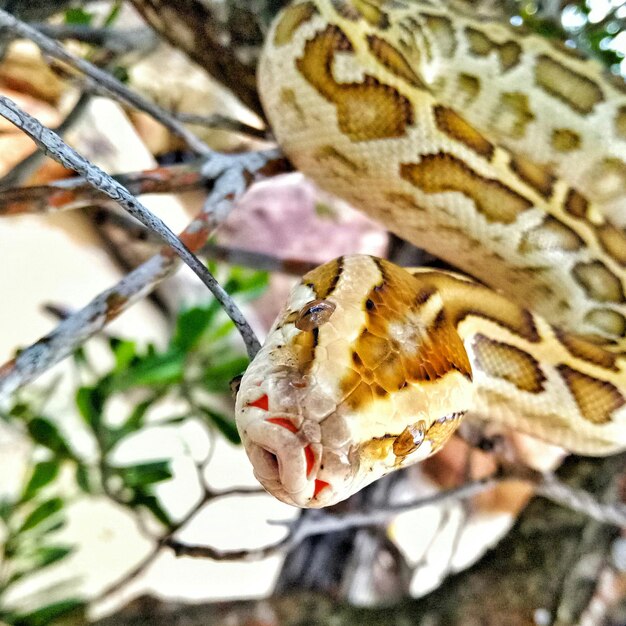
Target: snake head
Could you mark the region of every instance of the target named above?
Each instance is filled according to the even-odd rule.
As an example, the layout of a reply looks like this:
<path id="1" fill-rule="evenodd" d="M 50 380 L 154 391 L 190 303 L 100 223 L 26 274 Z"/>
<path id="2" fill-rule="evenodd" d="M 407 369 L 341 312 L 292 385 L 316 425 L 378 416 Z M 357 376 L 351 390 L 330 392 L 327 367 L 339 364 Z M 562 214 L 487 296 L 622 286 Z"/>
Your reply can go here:
<path id="1" fill-rule="evenodd" d="M 339 258 L 308 273 L 296 287 L 269 333 L 265 343 L 242 378 L 236 401 L 236 422 L 256 476 L 266 490 L 288 504 L 303 507 L 320 507 L 334 504 L 391 471 L 424 458 L 436 451 L 458 426 L 460 416 L 469 406 L 471 391 L 471 370 L 465 349 L 454 327 L 446 320 L 442 300 L 438 294 L 420 295 L 424 288 L 412 274 L 382 259 L 362 255 Z"/>

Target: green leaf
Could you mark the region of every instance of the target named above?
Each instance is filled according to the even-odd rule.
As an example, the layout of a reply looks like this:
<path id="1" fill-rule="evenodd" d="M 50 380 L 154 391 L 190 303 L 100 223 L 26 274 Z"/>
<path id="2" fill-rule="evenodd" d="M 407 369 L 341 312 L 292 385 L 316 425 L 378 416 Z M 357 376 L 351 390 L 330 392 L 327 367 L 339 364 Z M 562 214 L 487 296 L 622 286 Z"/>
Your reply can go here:
<path id="1" fill-rule="evenodd" d="M 180 312 L 177 318 L 174 333 L 171 342 L 172 346 L 177 346 L 182 352 L 188 352 L 196 346 L 203 334 L 208 328 L 213 320 L 218 310 L 218 307 L 210 305 L 205 307 L 193 307 Z"/>
<path id="2" fill-rule="evenodd" d="M 155 496 L 140 489 L 138 489 L 134 495 L 130 505 L 136 507 L 142 506 L 149 510 L 153 514 L 155 518 L 168 528 L 171 528 L 173 525 L 172 521 L 167 513 Z"/>
<path id="3" fill-rule="evenodd" d="M 59 463 L 55 460 L 38 462 L 34 467 L 30 478 L 24 489 L 21 499 L 24 502 L 29 500 L 35 496 L 41 489 L 53 481 L 57 477 L 59 470 Z"/>
<path id="4" fill-rule="evenodd" d="M 65 13 L 65 20 L 66 24 L 75 25 L 90 25 L 93 19 L 93 15 L 85 11 L 79 7 L 68 9 Z"/>
<path id="5" fill-rule="evenodd" d="M 164 353 L 150 355 L 143 358 L 119 376 L 117 375 L 112 383 L 113 388 L 118 391 L 123 391 L 136 386 L 161 386 L 174 384 L 183 381 L 185 361 L 185 354 L 175 350 L 171 350 Z"/>
<path id="6" fill-rule="evenodd" d="M 117 19 L 119 15 L 122 6 L 122 2 L 118 0 L 113 6 L 104 21 L 104 27 L 108 27 L 112 26 Z"/>
<path id="7" fill-rule="evenodd" d="M 119 475 L 127 487 L 140 487 L 171 479 L 170 460 L 161 460 L 159 461 L 154 461 L 123 467 L 112 467 L 111 469 Z"/>
<path id="8" fill-rule="evenodd" d="M 84 493 L 91 494 L 93 491 L 90 482 L 90 470 L 88 466 L 79 462 L 76 466 L 75 476 L 76 482 L 79 487 Z"/>
<path id="9" fill-rule="evenodd" d="M 21 418 L 26 418 L 30 413 L 30 408 L 28 404 L 22 402 L 18 402 L 10 409 L 9 413 L 12 417 Z"/>
<path id="10" fill-rule="evenodd" d="M 72 453 L 56 425 L 46 418 L 40 417 L 35 417 L 28 422 L 27 426 L 30 437 L 37 443 L 49 449 L 54 452 L 57 457 L 73 457 Z"/>
<path id="11" fill-rule="evenodd" d="M 21 526 L 18 532 L 24 532 L 33 528 L 57 514 L 63 507 L 63 499 L 56 497 L 43 502 L 32 511 L 27 517 Z"/>
<path id="12" fill-rule="evenodd" d="M 269 274 L 266 272 L 261 272 L 235 266 L 231 268 L 231 272 L 229 278 L 225 283 L 224 288 L 229 294 L 234 295 L 244 296 L 249 299 L 258 297 L 267 287 L 269 280 Z"/>
<path id="13" fill-rule="evenodd" d="M 75 400 L 79 412 L 88 426 L 95 432 L 99 430 L 102 423 L 102 419 L 106 397 L 102 390 L 102 385 L 91 387 L 80 387 L 77 391 Z"/>
<path id="14" fill-rule="evenodd" d="M 233 420 L 207 407 L 199 406 L 199 408 L 213 425 L 222 433 L 227 440 L 236 445 L 240 444 L 241 440 L 235 424 Z"/>
<path id="15" fill-rule="evenodd" d="M 216 343 L 221 339 L 229 335 L 235 328 L 234 324 L 231 319 L 226 319 L 223 323 L 212 329 L 208 332 L 206 336 L 206 341 L 211 345 L 212 349 Z"/>
<path id="16" fill-rule="evenodd" d="M 74 548 L 72 546 L 60 545 L 54 546 L 45 546 L 38 548 L 35 554 L 36 565 L 36 569 L 39 570 L 49 566 L 63 559 L 73 552 Z"/>
<path id="17" fill-rule="evenodd" d="M 14 502 L 8 498 L 4 497 L 0 499 L 0 518 L 3 522 L 7 523 L 11 516 L 13 512 L 14 506 Z"/>
<path id="18" fill-rule="evenodd" d="M 245 370 L 249 362 L 248 358 L 244 356 L 236 356 L 227 360 L 221 362 L 206 369 L 203 375 L 204 387 L 207 391 L 225 393 L 230 392 L 230 381 Z"/>
<path id="19" fill-rule="evenodd" d="M 133 360 L 136 356 L 136 351 L 137 347 L 135 342 L 111 337 L 109 340 L 110 347 L 114 355 L 116 364 L 115 369 L 116 371 L 120 371 L 127 367 Z"/>
<path id="20" fill-rule="evenodd" d="M 67 617 L 71 614 L 76 614 L 78 616 L 84 616 L 85 605 L 84 601 L 77 599 L 67 599 L 61 601 L 55 602 L 40 608 L 30 613 L 18 615 L 14 616 L 12 622 L 15 626 L 51 626 L 55 621 L 62 617 Z"/>

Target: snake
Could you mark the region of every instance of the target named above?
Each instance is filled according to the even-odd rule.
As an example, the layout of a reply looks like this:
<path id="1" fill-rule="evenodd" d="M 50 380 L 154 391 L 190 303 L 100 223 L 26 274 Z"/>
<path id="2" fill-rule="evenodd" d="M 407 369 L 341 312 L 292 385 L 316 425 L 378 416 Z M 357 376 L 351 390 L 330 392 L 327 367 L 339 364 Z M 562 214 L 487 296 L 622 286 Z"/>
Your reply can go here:
<path id="1" fill-rule="evenodd" d="M 460 272 L 400 267 L 387 260 L 365 255 L 347 255 L 315 268 L 295 286 L 262 347 L 241 378 L 235 405 L 236 424 L 257 479 L 275 498 L 299 508 L 333 505 L 388 473 L 424 459 L 440 450 L 464 420 L 488 421 L 552 443 L 572 453 L 601 457 L 626 449 L 626 232 L 615 216 L 625 218 L 624 207 L 610 214 L 626 185 L 626 88 L 624 82 L 566 45 L 452 4 L 425 0 L 301 0 L 290 3 L 272 23 L 258 67 L 259 92 L 275 138 L 295 167 L 325 190 L 344 199 L 404 239 L 448 262 Z"/>

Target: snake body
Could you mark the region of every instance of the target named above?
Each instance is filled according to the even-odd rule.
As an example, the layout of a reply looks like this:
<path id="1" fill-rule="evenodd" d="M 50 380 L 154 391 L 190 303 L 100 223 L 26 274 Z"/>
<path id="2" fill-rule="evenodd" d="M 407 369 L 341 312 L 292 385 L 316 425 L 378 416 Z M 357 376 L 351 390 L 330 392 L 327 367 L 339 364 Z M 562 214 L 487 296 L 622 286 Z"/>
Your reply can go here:
<path id="1" fill-rule="evenodd" d="M 292 3 L 274 22 L 259 67 L 259 90 L 277 140 L 295 165 L 319 184 L 374 217 L 400 236 L 466 270 L 489 287 L 463 276 L 429 269 L 405 270 L 383 260 L 365 256 L 342 257 L 312 271 L 297 286 L 241 382 L 236 407 L 238 427 L 257 476 L 267 490 L 291 505 L 317 507 L 335 503 L 390 471 L 422 459 L 439 450 L 465 415 L 496 421 L 583 454 L 609 454 L 626 448 L 626 234 L 605 217 L 605 206 L 616 203 L 626 181 L 626 91 L 623 84 L 606 78 L 599 67 L 544 39 L 489 20 L 479 20 L 426 0 L 309 0 Z"/>

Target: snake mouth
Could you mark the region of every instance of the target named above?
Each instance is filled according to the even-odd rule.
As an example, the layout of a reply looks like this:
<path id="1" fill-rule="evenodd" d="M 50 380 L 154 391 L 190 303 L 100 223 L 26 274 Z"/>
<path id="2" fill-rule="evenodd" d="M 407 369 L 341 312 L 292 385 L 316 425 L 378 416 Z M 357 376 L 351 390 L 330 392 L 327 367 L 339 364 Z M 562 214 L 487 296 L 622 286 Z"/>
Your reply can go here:
<path id="1" fill-rule="evenodd" d="M 303 429 L 290 428 L 288 418 L 269 418 L 249 424 L 244 433 L 244 442 L 247 453 L 252 463 L 256 477 L 266 490 L 285 503 L 300 507 L 325 506 L 325 500 L 331 495 L 330 483 L 318 477 L 323 451 L 321 444 L 303 440 Z"/>

